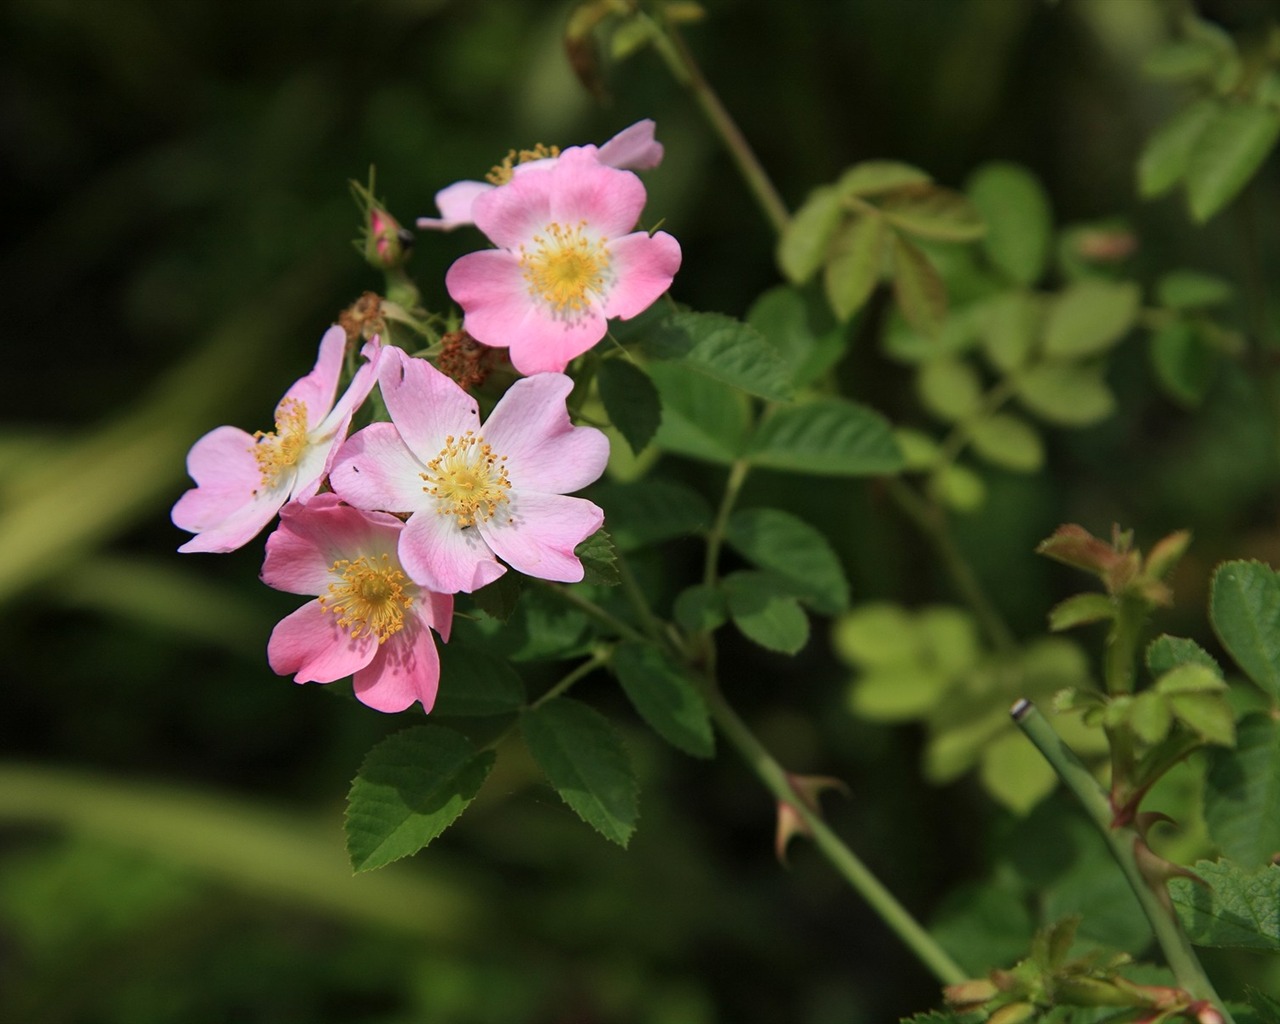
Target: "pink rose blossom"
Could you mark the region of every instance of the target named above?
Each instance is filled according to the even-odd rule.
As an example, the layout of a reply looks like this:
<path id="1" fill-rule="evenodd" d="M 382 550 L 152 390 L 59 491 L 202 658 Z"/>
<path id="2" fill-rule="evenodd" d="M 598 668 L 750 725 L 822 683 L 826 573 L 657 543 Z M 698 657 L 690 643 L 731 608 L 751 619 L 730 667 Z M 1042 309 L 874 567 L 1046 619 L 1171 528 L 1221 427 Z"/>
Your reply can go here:
<path id="1" fill-rule="evenodd" d="M 356 697 L 366 705 L 384 712 L 403 711 L 417 701 L 429 712 L 436 698 L 440 668 L 432 628 L 447 642 L 451 627 L 453 596 L 433 592 L 412 582 L 401 566 L 396 552 L 404 525 L 387 513 L 363 511 L 341 504 L 335 494 L 325 493 L 283 507 L 279 527 L 267 538 L 262 580 L 274 589 L 317 597 L 278 622 L 268 642 L 268 660 L 279 675 L 293 675 L 296 683 L 327 683 L 352 675 Z"/>
<path id="2" fill-rule="evenodd" d="M 566 496 L 599 478 L 609 458 L 608 438 L 595 428 L 572 426 L 565 403 L 574 383 L 566 375 L 542 374 L 517 381 L 500 400 L 482 428 L 475 400 L 429 363 L 392 348 L 384 353 L 379 372 L 380 390 L 393 422 L 377 422 L 352 435 L 340 451 L 329 478 L 334 491 L 352 506 L 410 514 L 399 542 L 400 562 L 413 580 L 439 593 L 471 592 L 499 578 L 507 570 L 498 558 L 525 575 L 563 582 L 581 581 L 585 572 L 573 549 L 602 525 L 604 513 L 589 500 Z"/>
<path id="3" fill-rule="evenodd" d="M 473 205 L 477 225 L 499 248 L 464 255 L 451 266 L 446 276 L 447 291 L 464 310 L 463 329 L 482 344 L 509 348 L 512 364 L 523 374 L 563 371 L 571 360 L 602 340 L 610 318 L 630 319 L 644 310 L 668 289 L 682 258 L 679 243 L 666 232 L 633 231 L 645 202 L 645 188 L 633 173 L 603 166 L 588 149 L 570 149 L 548 170 L 516 176 L 507 184 L 478 197 Z"/>
<path id="4" fill-rule="evenodd" d="M 664 155 L 664 147 L 655 140 L 655 123 L 649 118 L 627 127 L 597 149 L 593 147 L 582 147 L 594 152 L 597 160 L 604 165 L 622 169 L 643 170 L 657 167 Z M 450 185 L 436 194 L 435 199 L 441 218 L 421 217 L 416 221 L 418 228 L 448 231 L 473 224 L 472 205 L 477 197 L 500 186 L 488 182 L 464 180 Z M 545 169 L 554 165 L 558 157 L 553 156 L 520 164 L 512 168 L 512 175 L 523 173 L 531 169 Z"/>
<path id="5" fill-rule="evenodd" d="M 374 338 L 361 352 L 369 361 L 358 370 L 343 396 L 334 403 L 346 347 L 345 330 L 334 326 L 323 336 L 314 370 L 291 386 L 275 409 L 275 431 L 251 434 L 232 426 L 219 426 L 196 442 L 188 455 L 187 470 L 197 485 L 182 496 L 172 510 L 172 521 L 180 528 L 197 534 L 178 549 L 182 552 L 228 552 L 243 546 L 263 529 L 287 501 L 316 494 L 350 425 L 352 415 L 373 388 L 380 343 Z"/>

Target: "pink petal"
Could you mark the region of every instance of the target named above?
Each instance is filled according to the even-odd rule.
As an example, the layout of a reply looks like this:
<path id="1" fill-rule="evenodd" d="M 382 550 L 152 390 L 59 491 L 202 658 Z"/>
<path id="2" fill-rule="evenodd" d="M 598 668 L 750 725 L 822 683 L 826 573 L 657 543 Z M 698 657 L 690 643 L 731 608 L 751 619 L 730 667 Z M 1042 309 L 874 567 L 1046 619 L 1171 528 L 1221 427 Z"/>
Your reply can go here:
<path id="1" fill-rule="evenodd" d="M 388 513 L 363 511 L 340 503 L 336 494 L 324 493 L 307 500 L 291 502 L 282 509 L 280 527 L 268 538 L 262 574 L 263 582 L 276 589 L 292 593 L 322 595 L 336 578 L 332 571 L 333 564 L 341 559 L 354 559 L 363 555 L 395 557 L 402 523 Z"/>
<path id="2" fill-rule="evenodd" d="M 663 145 L 655 141 L 655 122 L 651 119 L 644 119 L 619 132 L 598 149 L 597 158 L 601 163 L 618 168 L 637 170 L 649 169 L 659 165 L 664 155 Z"/>
<path id="3" fill-rule="evenodd" d="M 552 187 L 548 220 L 571 226 L 585 220 L 592 232 L 613 239 L 633 230 L 645 205 L 646 193 L 644 185 L 634 173 L 599 164 L 594 154 L 581 149 L 572 149 L 564 152 L 552 172 L 546 176 Z"/>
<path id="4" fill-rule="evenodd" d="M 355 673 L 353 681 L 355 696 L 366 705 L 380 711 L 391 713 L 405 710 L 415 702 L 421 702 L 424 712 L 429 712 L 434 704 L 440 673 L 439 655 L 430 630 L 425 622 L 410 617 L 405 624 L 405 628 L 382 644 L 369 664 Z"/>
<path id="5" fill-rule="evenodd" d="M 505 572 L 475 528 L 460 529 L 455 517 L 421 510 L 410 517 L 401 536 L 399 548 L 400 561 L 406 573 L 419 585 L 442 594 L 473 591 L 495 580 Z"/>
<path id="6" fill-rule="evenodd" d="M 575 547 L 603 525 L 602 509 L 585 499 L 553 495 L 513 492 L 509 505 L 510 517 L 498 516 L 491 520 L 477 523 L 477 529 L 495 553 L 519 572 L 533 577 L 562 582 L 579 582 L 585 574 L 581 563 L 573 553 Z"/>
<path id="7" fill-rule="evenodd" d="M 366 665 L 375 657 L 379 644 L 369 633 L 353 639 L 338 625 L 334 615 L 325 611 L 317 599 L 304 605 L 279 622 L 274 629 L 268 642 L 268 662 L 278 675 L 294 675 L 296 683 L 315 682 L 328 683 L 352 674 Z"/>
<path id="8" fill-rule="evenodd" d="M 514 367 L 521 373 L 527 375 L 563 371 L 571 361 L 597 344 L 604 336 L 607 330 L 606 317 L 592 306 L 575 321 L 570 323 L 542 317 L 534 319 L 511 339 L 509 356 Z"/>
<path id="9" fill-rule="evenodd" d="M 341 447 L 332 466 L 329 478 L 331 487 L 345 501 L 357 508 L 405 513 L 436 506 L 434 502 L 423 490 L 424 482 L 421 475 L 427 467 L 409 451 L 394 424 L 378 421 L 352 435 Z"/>
<path id="10" fill-rule="evenodd" d="M 436 193 L 435 202 L 442 217 L 438 218 L 420 217 L 416 222 L 418 228 L 448 231 L 473 223 L 472 208 L 475 198 L 494 189 L 494 185 L 485 182 L 464 180 L 455 183 Z"/>
<path id="11" fill-rule="evenodd" d="M 334 326 L 328 329 L 322 338 L 316 363 L 311 373 L 295 382 L 288 390 L 282 400 L 292 399 L 304 403 L 306 408 L 308 430 L 313 429 L 321 423 L 333 406 L 346 348 L 346 334 L 342 327 Z"/>
<path id="12" fill-rule="evenodd" d="M 188 454 L 187 469 L 198 486 L 187 491 L 174 506 L 171 516 L 175 525 L 198 535 L 178 549 L 183 552 L 227 552 L 243 546 L 267 524 L 287 498 L 293 475 L 285 473 L 275 488 L 263 488 L 260 468 L 253 454 L 255 438 L 239 428 L 222 425 L 197 440 Z"/>
<path id="13" fill-rule="evenodd" d="M 665 232 L 658 232 L 651 236 L 643 232 L 636 232 L 610 242 L 610 253 L 616 277 L 614 286 L 606 296 L 604 314 L 609 318 L 629 319 L 646 309 L 669 289 L 674 276 L 680 266 L 682 256 L 679 244 L 674 237 Z"/>
<path id="14" fill-rule="evenodd" d="M 453 381 L 424 359 L 408 357 L 400 348 L 390 347 L 383 356 L 379 375 L 380 390 L 392 420 L 408 448 L 424 462 L 431 460 L 442 450 L 449 435 L 460 435 L 469 429 L 477 429 L 480 422 L 477 403 Z"/>
<path id="15" fill-rule="evenodd" d="M 604 433 L 592 427 L 575 427 L 571 424 L 565 402 L 573 387 L 572 379 L 557 373 L 541 373 L 516 381 L 501 399 L 485 423 L 483 436 L 496 452 L 507 457 L 506 468 L 514 490 L 561 494 L 577 490 L 595 481 L 603 472 L 610 456 L 608 439 Z"/>

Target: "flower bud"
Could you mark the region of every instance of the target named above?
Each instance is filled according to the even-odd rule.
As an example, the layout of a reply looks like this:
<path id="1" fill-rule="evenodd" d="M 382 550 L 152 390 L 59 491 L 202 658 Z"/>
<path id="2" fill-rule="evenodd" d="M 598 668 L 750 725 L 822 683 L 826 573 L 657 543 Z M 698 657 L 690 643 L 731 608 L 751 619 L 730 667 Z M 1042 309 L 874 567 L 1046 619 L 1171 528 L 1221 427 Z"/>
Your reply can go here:
<path id="1" fill-rule="evenodd" d="M 412 232 L 403 227 L 399 223 L 376 198 L 373 192 L 373 175 L 371 171 L 368 187 L 351 181 L 352 195 L 362 215 L 362 234 L 355 244 L 368 263 L 376 269 L 385 271 L 402 267 L 409 257 L 414 239 Z"/>

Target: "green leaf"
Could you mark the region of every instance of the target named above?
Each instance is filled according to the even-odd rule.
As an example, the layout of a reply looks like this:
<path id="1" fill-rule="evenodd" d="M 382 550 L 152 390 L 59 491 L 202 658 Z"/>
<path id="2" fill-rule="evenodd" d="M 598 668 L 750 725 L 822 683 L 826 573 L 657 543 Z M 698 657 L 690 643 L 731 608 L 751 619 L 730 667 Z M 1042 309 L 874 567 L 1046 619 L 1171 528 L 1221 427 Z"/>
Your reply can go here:
<path id="1" fill-rule="evenodd" d="M 693 372 L 770 401 L 789 401 L 793 390 L 784 361 L 759 332 L 749 325 L 723 314 L 683 311 L 671 315 L 646 336 L 644 346 L 655 358 L 675 361 L 682 372 Z"/>
<path id="2" fill-rule="evenodd" d="M 904 188 L 930 183 L 932 178 L 925 172 L 908 164 L 892 161 L 866 161 L 848 168 L 836 182 L 835 189 L 840 196 L 871 196 L 880 195 Z"/>
<path id="3" fill-rule="evenodd" d="M 1194 641 L 1189 639 L 1163 634 L 1148 645 L 1145 658 L 1148 669 L 1153 677 L 1159 677 L 1178 667 L 1189 664 L 1200 665 L 1211 670 L 1221 679 L 1223 673 L 1214 658 Z"/>
<path id="4" fill-rule="evenodd" d="M 613 358 L 603 361 L 597 378 L 601 399 L 612 423 L 624 437 L 633 452 L 639 454 L 653 438 L 661 419 L 661 404 L 656 387 L 643 369 L 626 359 Z"/>
<path id="5" fill-rule="evenodd" d="M 1274 856 L 1280 853 L 1280 724 L 1267 713 L 1253 713 L 1240 720 L 1235 750 L 1214 749 L 1206 781 L 1205 815 L 1210 835 L 1223 854 L 1247 869 L 1270 865 Z"/>
<path id="6" fill-rule="evenodd" d="M 617 564 L 617 553 L 611 537 L 605 529 L 600 529 L 580 543 L 575 549 L 574 554 L 582 563 L 584 570 L 583 582 L 590 585 L 616 586 L 621 582 L 621 576 Z"/>
<path id="7" fill-rule="evenodd" d="M 1011 373 L 1025 365 L 1041 332 L 1042 303 L 1036 296 L 1028 292 L 1016 290 L 1003 293 L 985 302 L 979 312 L 980 335 L 985 354 L 993 367 L 1005 373 Z"/>
<path id="8" fill-rule="evenodd" d="M 768 290 L 757 299 L 748 312 L 747 322 L 761 333 L 787 365 L 789 376 L 799 386 L 808 385 L 824 375 L 839 359 L 846 349 L 845 330 L 834 319 L 826 304 L 811 291 L 801 292 L 790 286 L 782 285 Z"/>
<path id="9" fill-rule="evenodd" d="M 916 390 L 925 408 L 941 420 L 954 423 L 975 415 L 981 407 L 983 396 L 982 382 L 975 370 L 961 359 L 943 356 L 920 365 L 916 379 Z"/>
<path id="10" fill-rule="evenodd" d="M 717 587 L 700 584 L 686 588 L 679 594 L 673 604 L 673 612 L 676 622 L 688 632 L 709 632 L 718 628 L 726 622 L 729 614 L 724 595 Z"/>
<path id="11" fill-rule="evenodd" d="M 1080 625 L 1113 619 L 1116 614 L 1116 606 L 1109 596 L 1099 593 L 1082 593 L 1066 599 L 1052 609 L 1049 616 L 1049 629 L 1058 632 Z"/>
<path id="12" fill-rule="evenodd" d="M 345 828 L 348 854 L 355 872 L 370 870 L 412 854 L 426 846 L 462 813 L 481 787 L 495 759 L 491 751 L 479 753 L 466 738 L 451 730 L 435 725 L 422 725 L 394 734 L 375 746 L 367 755 L 348 795 Z"/>
<path id="13" fill-rule="evenodd" d="M 580 817 L 608 839 L 625 847 L 633 833 L 638 816 L 637 783 L 626 751 L 608 720 L 597 711 L 571 698 L 558 697 L 521 714 L 521 733 L 532 756 L 558 794 Z"/>
<path id="14" fill-rule="evenodd" d="M 1205 309 L 1224 304 L 1232 298 L 1233 289 L 1229 282 L 1221 278 L 1191 270 L 1176 270 L 1164 274 L 1157 283 L 1156 292 L 1159 304 L 1171 309 L 1182 310 Z"/>
<path id="15" fill-rule="evenodd" d="M 992 464 L 1017 472 L 1034 472 L 1042 467 L 1044 460 L 1044 446 L 1039 432 L 1022 418 L 1011 413 L 996 413 L 977 420 L 968 426 L 968 437 L 975 451 Z"/>
<path id="16" fill-rule="evenodd" d="M 983 745 L 980 760 L 979 777 L 984 788 L 1003 805 L 1019 815 L 1025 815 L 1054 790 L 1058 781 L 1056 774 L 1030 742 L 1020 732 L 1006 731 Z"/>
<path id="17" fill-rule="evenodd" d="M 967 191 L 987 226 L 983 246 L 992 264 L 1011 280 L 1023 285 L 1030 285 L 1039 280 L 1045 270 L 1052 233 L 1052 213 L 1047 194 L 1037 178 L 1024 167 L 1012 163 L 992 162 L 979 167 L 967 184 Z"/>
<path id="18" fill-rule="evenodd" d="M 731 618 L 740 631 L 749 639 L 767 649 L 786 654 L 795 654 L 808 642 L 809 622 L 787 582 L 767 572 L 741 571 L 730 574 L 723 579 L 722 584 Z"/>
<path id="19" fill-rule="evenodd" d="M 832 241 L 830 258 L 825 267 L 823 281 L 825 293 L 837 318 L 847 320 L 863 306 L 879 282 L 885 254 L 886 231 L 884 220 L 875 212 L 848 220 Z"/>
<path id="20" fill-rule="evenodd" d="M 749 398 L 741 391 L 689 372 L 679 362 L 655 362 L 648 368 L 662 398 L 663 417 L 654 442 L 663 449 L 706 461 L 728 464 L 737 459 L 745 443 L 750 420 Z"/>
<path id="21" fill-rule="evenodd" d="M 1152 334 L 1150 342 L 1150 356 L 1157 379 L 1166 393 L 1181 405 L 1194 408 L 1202 402 L 1215 376 L 1217 362 L 1215 353 L 1205 344 L 1196 328 L 1186 321 L 1178 320 L 1162 326 Z"/>
<path id="22" fill-rule="evenodd" d="M 856 714 L 869 720 L 889 722 L 906 721 L 923 716 L 936 707 L 951 681 L 944 673 L 923 665 L 902 664 L 875 669 L 859 677 L 849 691 L 849 708 Z"/>
<path id="23" fill-rule="evenodd" d="M 1148 141 L 1140 157 L 1137 168 L 1139 193 L 1143 198 L 1154 198 L 1167 192 L 1185 177 L 1192 153 L 1207 125 L 1213 120 L 1219 109 L 1218 103 L 1213 99 L 1205 98 L 1194 103 L 1174 116 L 1157 130 Z"/>
<path id="24" fill-rule="evenodd" d="M 1128 709 L 1127 720 L 1135 735 L 1145 744 L 1154 745 L 1161 742 L 1168 736 L 1173 724 L 1174 716 L 1171 704 L 1164 696 L 1152 690 L 1147 690 L 1134 697 Z"/>
<path id="25" fill-rule="evenodd" d="M 1193 218 L 1202 224 L 1225 206 L 1243 187 L 1262 164 L 1280 136 L 1280 110 L 1255 105 L 1235 104 L 1217 111 L 1200 134 L 1190 155 L 1186 173 L 1189 205 Z"/>
<path id="26" fill-rule="evenodd" d="M 985 503 L 987 494 L 986 486 L 981 477 L 965 465 L 949 464 L 931 477 L 928 486 L 934 497 L 955 512 L 966 513 L 975 511 Z"/>
<path id="27" fill-rule="evenodd" d="M 889 424 L 875 411 L 844 399 L 832 398 L 774 410 L 761 424 L 746 451 L 749 462 L 759 467 L 829 476 L 858 476 L 892 474 L 902 470 L 902 459 Z"/>
<path id="28" fill-rule="evenodd" d="M 1153 691 L 1166 698 L 1175 717 L 1199 736 L 1204 742 L 1233 747 L 1235 740 L 1235 716 L 1226 698 L 1226 685 L 1215 670 L 1202 664 L 1192 662 L 1177 666 L 1157 679 Z"/>
<path id="29" fill-rule="evenodd" d="M 524 587 L 523 580 L 519 573 L 508 572 L 471 594 L 471 599 L 480 610 L 499 622 L 506 622 L 514 612 Z"/>
<path id="30" fill-rule="evenodd" d="M 614 651 L 612 664 L 624 691 L 643 719 L 663 738 L 679 749 L 696 757 L 711 757 L 714 753 L 714 737 L 707 708 L 692 682 L 679 667 L 650 645 L 641 643 L 624 643 Z"/>
<path id="31" fill-rule="evenodd" d="M 1270 866 L 1250 872 L 1228 861 L 1199 861 L 1192 870 L 1207 884 L 1203 885 L 1181 878 L 1171 879 L 1168 888 L 1176 912 L 1192 943 L 1201 946 L 1246 949 L 1269 952 L 1280 952 L 1280 870 Z"/>
<path id="32" fill-rule="evenodd" d="M 1091 425 L 1109 417 L 1115 411 L 1115 398 L 1105 382 L 1100 369 L 1076 364 L 1047 362 L 1032 367 L 1018 375 L 1016 382 L 1018 398 L 1027 409 L 1042 419 L 1057 425 L 1081 427 Z"/>
<path id="33" fill-rule="evenodd" d="M 1088 278 L 1072 284 L 1049 301 L 1046 313 L 1043 347 L 1046 354 L 1055 357 L 1076 358 L 1088 356 L 1104 351 L 1120 340 L 1133 324 L 1139 311 L 1140 291 L 1136 284 L 1111 282 L 1096 278 Z"/>
<path id="34" fill-rule="evenodd" d="M 1196 79 L 1209 79 L 1215 75 L 1220 56 L 1218 48 L 1203 39 L 1184 39 L 1167 43 L 1151 53 L 1144 59 L 1142 69 L 1145 74 L 1153 78 L 1171 81 L 1192 81 Z"/>
<path id="35" fill-rule="evenodd" d="M 934 468 L 941 457 L 941 448 L 937 441 L 923 432 L 908 428 L 896 428 L 893 433 L 903 457 L 905 471 L 920 471 Z"/>
<path id="36" fill-rule="evenodd" d="M 947 310 L 946 290 L 938 271 L 918 247 L 895 232 L 893 236 L 893 279 L 895 300 L 906 321 L 916 330 L 926 335 L 933 336 L 939 333 L 946 318 Z"/>
<path id="37" fill-rule="evenodd" d="M 820 186 L 811 192 L 783 230 L 776 252 L 777 262 L 784 275 L 793 283 L 802 284 L 815 274 L 825 262 L 828 245 L 845 216 L 841 194 L 832 186 Z"/>
<path id="38" fill-rule="evenodd" d="M 837 656 L 849 664 L 869 669 L 914 665 L 917 659 L 918 647 L 916 630 L 912 617 L 899 605 L 889 602 L 877 601 L 863 604 L 844 615 L 834 624 L 832 639 Z"/>
<path id="39" fill-rule="evenodd" d="M 976 240 L 985 234 L 986 226 L 976 206 L 964 195 L 949 189 L 931 185 L 922 185 L 898 191 L 887 196 L 881 205 L 885 218 L 899 229 L 922 239 L 952 242 L 963 242 Z"/>
<path id="40" fill-rule="evenodd" d="M 1255 561 L 1234 561 L 1225 563 L 1218 568 L 1212 580 L 1210 602 L 1210 617 L 1215 631 L 1225 647 L 1246 674 L 1275 701 L 1280 699 L 1280 576 L 1268 566 Z"/>
<path id="41" fill-rule="evenodd" d="M 674 481 L 658 478 L 645 478 L 627 483 L 605 483 L 592 488 L 589 496 L 603 508 L 613 541 L 619 550 L 628 552 L 676 538 L 700 534 L 708 530 L 713 514 L 705 498 L 693 489 Z"/>
<path id="42" fill-rule="evenodd" d="M 486 651 L 456 642 L 440 646 L 441 671 L 439 692 L 433 710 L 433 716 L 451 717 L 492 716 L 514 713 L 524 705 L 526 697 L 522 680 L 506 660 Z"/>
<path id="43" fill-rule="evenodd" d="M 822 614 L 833 615 L 847 608 L 849 601 L 849 585 L 839 558 L 823 534 L 796 516 L 779 510 L 763 508 L 737 511 L 729 520 L 726 535 L 727 542 L 758 568 L 769 570 L 788 581 L 794 593 Z"/>

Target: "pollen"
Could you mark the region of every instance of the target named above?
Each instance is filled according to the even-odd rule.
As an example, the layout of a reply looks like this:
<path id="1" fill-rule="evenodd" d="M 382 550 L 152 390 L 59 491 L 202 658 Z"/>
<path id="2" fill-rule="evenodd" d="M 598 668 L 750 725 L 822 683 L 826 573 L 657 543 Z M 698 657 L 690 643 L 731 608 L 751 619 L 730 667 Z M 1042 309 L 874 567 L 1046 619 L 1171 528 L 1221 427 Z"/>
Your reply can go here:
<path id="1" fill-rule="evenodd" d="M 575 319 L 592 305 L 595 298 L 604 296 L 612 279 L 607 238 L 592 239 L 586 231 L 586 221 L 581 221 L 577 225 L 567 226 L 554 222 L 547 225 L 543 234 L 533 235 L 531 246 L 520 246 L 520 265 L 531 297 L 549 307 L 554 317 L 567 320 Z"/>
<path id="2" fill-rule="evenodd" d="M 481 436 L 469 430 L 460 436 L 448 435 L 444 449 L 426 465 L 428 471 L 420 474 L 425 482 L 423 490 L 438 500 L 438 514 L 455 516 L 459 527 L 470 527 L 479 521 L 490 521 L 507 501 L 510 482 L 505 465 L 508 457 L 497 455 Z"/>
<path id="3" fill-rule="evenodd" d="M 401 570 L 391 566 L 389 554 L 378 556 L 362 556 L 354 561 L 343 559 L 334 562 L 329 571 L 341 577 L 341 582 L 330 583 L 327 594 L 320 597 L 319 602 L 324 610 L 335 615 L 338 625 L 347 631 L 352 638 L 373 634 L 380 645 L 404 627 L 404 611 L 412 604 L 412 596 L 405 593 L 407 578 Z"/>
<path id="4" fill-rule="evenodd" d="M 560 152 L 559 148 L 538 143 L 532 149 L 510 150 L 501 162 L 490 169 L 485 176 L 487 181 L 495 185 L 504 185 L 512 179 L 514 166 L 543 159 L 559 157 Z"/>
<path id="5" fill-rule="evenodd" d="M 270 487 L 277 482 L 284 471 L 295 466 L 307 446 L 307 412 L 305 403 L 295 398 L 285 398 L 277 407 L 275 425 L 276 429 L 272 432 L 257 431 L 254 435 L 255 443 L 252 450 L 259 467 L 263 487 Z"/>

